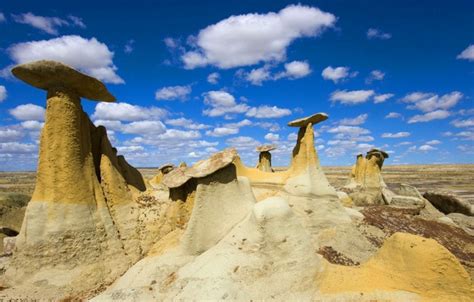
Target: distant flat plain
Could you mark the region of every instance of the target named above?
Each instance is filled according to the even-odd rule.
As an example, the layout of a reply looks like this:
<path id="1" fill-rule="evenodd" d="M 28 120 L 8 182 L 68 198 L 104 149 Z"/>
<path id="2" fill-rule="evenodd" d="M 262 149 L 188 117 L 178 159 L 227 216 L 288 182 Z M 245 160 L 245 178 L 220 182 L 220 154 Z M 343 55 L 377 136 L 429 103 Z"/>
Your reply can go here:
<path id="1" fill-rule="evenodd" d="M 417 187 L 422 194 L 428 190 L 445 190 L 455 193 L 474 205 L 474 164 L 449 165 L 384 165 L 382 174 L 386 183 L 390 188 L 394 189 L 401 183 L 405 183 Z M 35 172 L 0 172 L 0 193 L 19 193 L 27 195 L 31 195 L 33 191 L 35 182 Z M 351 167 L 349 166 L 324 166 L 323 169 L 329 181 L 334 187 L 339 188 L 343 186 L 347 182 Z M 145 178 L 149 179 L 156 174 L 157 169 L 153 168 L 141 168 L 140 171 Z M 278 167 L 276 170 L 284 169 L 284 167 Z"/>

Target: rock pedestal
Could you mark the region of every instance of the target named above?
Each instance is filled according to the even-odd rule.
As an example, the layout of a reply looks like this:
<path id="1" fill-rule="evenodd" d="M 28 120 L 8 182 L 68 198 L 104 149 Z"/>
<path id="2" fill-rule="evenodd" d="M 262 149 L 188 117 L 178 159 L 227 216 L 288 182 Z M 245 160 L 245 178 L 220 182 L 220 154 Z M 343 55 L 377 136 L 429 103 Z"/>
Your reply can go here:
<path id="1" fill-rule="evenodd" d="M 272 168 L 271 159 L 271 155 L 270 151 L 271 151 L 277 148 L 276 147 L 272 145 L 264 145 L 257 147 L 256 151 L 259 152 L 259 160 L 257 165 L 256 168 L 262 171 L 267 172 L 274 172 Z"/>
<path id="2" fill-rule="evenodd" d="M 6 274 L 7 280 L 17 285 L 26 282 L 33 286 L 40 279 L 65 274 L 50 288 L 58 297 L 64 294 L 74 294 L 89 290 L 101 284 L 110 282 L 125 271 L 129 266 L 139 259 L 142 253 L 136 233 L 136 215 L 133 210 L 133 191 L 144 188 L 143 180 L 137 170 L 127 164 L 124 159 L 118 159 L 107 137 L 105 127 L 95 127 L 82 109 L 80 97 L 86 97 L 100 101 L 113 101 L 114 97 L 108 92 L 102 83 L 61 63 L 49 61 L 40 61 L 17 66 L 12 70 L 13 74 L 31 85 L 48 90 L 45 124 L 41 134 L 36 185 L 32 198 L 27 208 L 21 230 L 17 238 L 12 264 Z M 90 278 L 78 278 L 82 274 L 90 274 Z M 77 274 L 69 274 L 64 271 L 74 270 Z"/>
<path id="3" fill-rule="evenodd" d="M 314 134 L 313 125 L 327 119 L 327 115 L 323 113 L 319 113 L 308 117 L 290 122 L 288 125 L 299 128 L 297 141 L 292 153 L 291 165 L 288 171 L 289 176 L 284 187 L 287 192 L 296 195 L 331 195 L 337 198 L 335 189 L 329 183 L 321 167 L 318 155 L 314 146 Z"/>
<path id="4" fill-rule="evenodd" d="M 384 160 L 389 157 L 386 152 L 376 149 L 371 149 L 365 157 L 361 154 L 357 155 L 356 163 L 352 168 L 349 181 L 345 188 L 350 191 L 350 195 L 355 205 L 369 205 L 389 203 L 393 194 L 388 189 L 382 177 L 381 172 Z"/>
<path id="5" fill-rule="evenodd" d="M 273 172 L 273 170 L 271 166 L 271 153 L 267 151 L 263 152 L 260 152 L 259 157 L 259 161 L 257 165 L 257 169 L 258 169 L 265 172 Z"/>
<path id="6" fill-rule="evenodd" d="M 236 168 L 233 163 L 237 153 L 235 149 L 228 149 L 214 154 L 210 158 L 198 162 L 190 168 L 180 167 L 167 174 L 163 180 L 163 184 L 167 185 L 170 190 L 170 198 L 178 202 L 192 203 L 192 212 L 187 223 L 187 227 L 181 239 L 182 246 L 186 254 L 200 254 L 218 242 L 225 234 L 248 214 L 255 201 L 248 181 L 237 177 Z"/>

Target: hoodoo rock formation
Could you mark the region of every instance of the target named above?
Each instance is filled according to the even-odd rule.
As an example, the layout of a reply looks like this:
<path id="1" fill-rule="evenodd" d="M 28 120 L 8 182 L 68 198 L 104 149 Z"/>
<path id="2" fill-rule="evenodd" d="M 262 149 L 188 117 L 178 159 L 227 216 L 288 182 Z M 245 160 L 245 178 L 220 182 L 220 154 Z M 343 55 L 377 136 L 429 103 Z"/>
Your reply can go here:
<path id="1" fill-rule="evenodd" d="M 196 180 L 196 191 L 194 199 L 194 207 L 186 230 L 183 235 L 182 244 L 189 253 L 196 254 L 202 253 L 215 244 L 227 234 L 230 230 L 234 226 L 246 216 L 255 202 L 249 183 L 246 179 L 238 179 L 235 166 L 232 163 L 237 155 L 236 149 L 227 149 L 223 151 L 216 153 L 207 160 L 199 161 L 185 171 L 186 175 Z"/>
<path id="2" fill-rule="evenodd" d="M 389 157 L 387 153 L 381 150 L 373 149 L 369 151 L 365 157 L 361 154 L 357 155 L 356 163 L 352 168 L 349 182 L 345 188 L 351 193 L 349 194 L 355 205 L 369 205 L 390 203 L 384 199 L 384 193 L 390 195 L 381 174 L 381 170 L 385 159 Z"/>
<path id="3" fill-rule="evenodd" d="M 165 175 L 172 171 L 172 170 L 176 168 L 173 164 L 169 163 L 165 164 L 164 164 L 158 168 L 158 172 L 156 176 L 155 176 L 149 181 L 150 185 L 156 188 L 161 185 L 162 180 L 164 176 Z"/>
<path id="4" fill-rule="evenodd" d="M 331 186 L 321 168 L 318 155 L 314 146 L 314 133 L 313 126 L 329 117 L 324 113 L 319 113 L 290 122 L 287 126 L 294 127 L 299 127 L 297 141 L 292 153 L 292 158 L 290 167 L 285 171 L 271 173 L 252 168 L 246 167 L 237 156 L 234 162 L 237 168 L 238 175 L 248 177 L 252 184 L 258 185 L 259 183 L 267 185 L 272 184 L 276 186 L 283 186 L 286 191 L 293 195 L 307 196 L 308 195 L 320 195 L 318 196 L 328 195 L 337 197 L 335 189 Z"/>
<path id="5" fill-rule="evenodd" d="M 45 122 L 41 135 L 36 185 L 32 198 L 28 205 L 21 230 L 16 240 L 16 250 L 11 264 L 5 275 L 7 284 L 24 284 L 28 291 L 35 291 L 36 286 L 43 287 L 46 281 L 53 296 L 90 290 L 111 282 L 142 256 L 136 230 L 136 218 L 133 211 L 133 194 L 144 188 L 144 183 L 139 172 L 122 160 L 118 159 L 107 137 L 104 127 L 95 127 L 81 107 L 81 96 L 92 100 L 111 102 L 115 100 L 102 83 L 63 64 L 51 61 L 38 61 L 17 66 L 11 71 L 15 76 L 29 84 L 47 91 L 47 104 Z"/>
<path id="6" fill-rule="evenodd" d="M 101 101 L 114 101 L 113 97 L 101 82 L 58 62 L 40 61 L 15 67 L 13 73 L 28 83 L 48 91 L 45 125 L 41 137 L 36 188 L 25 214 L 19 235 L 7 238 L 7 255 L 0 256 L 0 299 L 124 301 L 253 300 L 298 301 L 471 301 L 474 293 L 471 277 L 474 239 L 453 222 L 472 218 L 459 213 L 451 219 L 432 208 L 422 208 L 426 202 L 416 188 L 402 183 L 396 194 L 388 190 L 381 175 L 382 164 L 388 156 L 385 152 L 374 149 L 358 157 L 345 193 L 336 191 L 329 183 L 321 167 L 314 143 L 314 125 L 329 118 L 322 112 L 290 122 L 288 126 L 300 128 L 289 168 L 285 171 L 272 172 L 269 148 L 261 148 L 262 154 L 257 168 L 245 167 L 234 148 L 226 149 L 192 165 L 164 165 L 147 188 L 141 174 L 111 147 L 105 127 L 95 127 L 81 107 L 80 97 Z M 459 202 L 451 202 L 446 211 L 460 207 Z M 440 221 L 428 220 L 434 216 Z"/>
<path id="7" fill-rule="evenodd" d="M 267 172 L 274 172 L 272 168 L 271 159 L 271 155 L 270 151 L 274 150 L 277 148 L 273 145 L 261 145 L 256 148 L 256 151 L 259 152 L 259 160 L 257 165 L 256 168 L 262 171 Z"/>

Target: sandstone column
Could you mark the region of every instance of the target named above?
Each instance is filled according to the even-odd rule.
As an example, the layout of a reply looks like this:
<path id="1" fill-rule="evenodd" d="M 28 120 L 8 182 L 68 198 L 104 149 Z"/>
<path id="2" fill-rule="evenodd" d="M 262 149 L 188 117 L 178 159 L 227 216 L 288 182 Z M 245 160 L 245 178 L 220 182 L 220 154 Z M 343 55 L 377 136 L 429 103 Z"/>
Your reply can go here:
<path id="1" fill-rule="evenodd" d="M 258 169 L 265 172 L 274 172 L 272 168 L 271 159 L 271 155 L 270 151 L 274 150 L 277 148 L 273 145 L 261 145 L 256 148 L 256 151 L 259 152 L 259 161 L 256 167 Z"/>

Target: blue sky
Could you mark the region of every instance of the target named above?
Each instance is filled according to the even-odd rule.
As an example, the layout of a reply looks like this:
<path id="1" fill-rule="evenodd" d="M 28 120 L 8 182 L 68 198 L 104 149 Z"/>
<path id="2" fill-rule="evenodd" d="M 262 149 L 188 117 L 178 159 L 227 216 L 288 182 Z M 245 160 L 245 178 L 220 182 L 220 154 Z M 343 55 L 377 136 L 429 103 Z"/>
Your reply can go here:
<path id="1" fill-rule="evenodd" d="M 351 165 L 356 155 L 377 146 L 389 152 L 388 164 L 449 163 L 474 163 L 474 2 L 470 1 L 245 1 L 116 1 L 86 1 L 4 1 L 0 6 L 0 170 L 35 170 L 39 137 L 44 115 L 45 93 L 13 78 L 8 70 L 16 64 L 44 58 L 62 61 L 104 81 L 119 102 L 111 105 L 83 99 L 83 108 L 95 123 L 106 125 L 113 144 L 136 166 L 157 166 L 165 162 L 193 162 L 225 147 L 236 146 L 247 165 L 254 165 L 257 159 L 256 146 L 263 143 L 275 143 L 279 148 L 273 152 L 274 165 L 288 165 L 297 129 L 285 126 L 288 121 L 317 112 L 327 112 L 331 118 L 317 127 L 317 148 L 323 165 Z"/>

